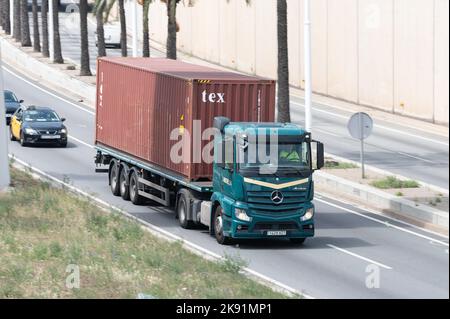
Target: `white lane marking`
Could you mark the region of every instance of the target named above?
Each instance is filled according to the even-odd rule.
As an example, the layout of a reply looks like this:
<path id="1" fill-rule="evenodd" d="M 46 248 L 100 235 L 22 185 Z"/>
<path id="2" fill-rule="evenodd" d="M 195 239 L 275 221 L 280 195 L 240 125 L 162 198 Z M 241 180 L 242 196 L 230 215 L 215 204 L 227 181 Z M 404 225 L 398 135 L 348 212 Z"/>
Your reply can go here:
<path id="1" fill-rule="evenodd" d="M 395 133 L 402 134 L 406 136 L 412 137 L 420 139 L 438 144 L 446 146 L 449 146 L 449 143 L 440 141 L 411 133 L 406 132 L 401 130 L 394 129 L 383 125 L 375 124 L 373 126 L 381 129 L 388 130 Z M 315 111 L 330 115 L 339 118 L 347 120 L 349 119 L 349 117 L 338 114 L 320 109 L 320 108 L 315 107 L 314 109 L 313 107 L 313 112 Z M 291 101 L 292 104 L 304 107 L 304 104 L 303 104 L 296 102 Z M 335 106 L 320 103 L 326 106 L 328 106 L 336 108 Z"/>
<path id="2" fill-rule="evenodd" d="M 380 263 L 368 258 L 362 256 L 344 249 L 331 244 L 327 244 L 327 246 L 339 251 L 357 258 L 363 260 L 372 264 L 378 265 L 380 267 L 390 270 L 394 269 L 393 268 L 384 264 Z"/>
<path id="3" fill-rule="evenodd" d="M 48 174 L 41 170 L 32 166 L 20 159 L 9 154 L 9 158 L 13 158 L 16 162 L 20 163 L 23 167 L 28 168 L 38 174 L 59 184 L 64 186 L 72 191 L 90 199 L 96 202 L 102 206 L 107 207 L 128 217 L 142 224 L 151 230 L 160 234 L 171 240 L 183 242 L 189 248 L 197 252 L 200 252 L 217 260 L 223 260 L 224 257 L 198 245 L 181 237 L 136 217 L 126 211 L 115 206 L 76 187 Z M 243 270 L 250 274 L 263 280 L 269 282 L 273 285 L 280 287 L 289 292 L 296 295 L 299 295 L 307 299 L 316 299 L 311 296 L 260 273 L 248 267 L 244 267 Z"/>
<path id="4" fill-rule="evenodd" d="M 366 215 L 333 203 L 327 201 L 319 198 L 315 198 L 315 201 L 317 201 L 345 211 L 350 213 L 370 220 L 386 226 L 387 227 L 391 227 L 397 230 L 408 233 L 415 236 L 449 247 L 449 243 L 431 237 L 409 230 L 399 226 L 394 225 L 386 221 L 383 221 Z M 447 239 L 449 238 L 440 234 L 435 234 Z M 387 218 L 393 220 L 392 218 L 386 217 Z M 423 229 L 424 232 L 428 230 Z M 409 224 L 402 222 L 407 225 Z"/>
<path id="5" fill-rule="evenodd" d="M 398 151 L 397 153 L 404 156 L 412 158 L 423 161 L 433 164 L 437 164 L 439 163 L 430 160 L 415 156 L 402 152 L 400 152 Z"/>
<path id="6" fill-rule="evenodd" d="M 47 94 L 60 100 L 77 108 L 84 111 L 85 112 L 94 116 L 95 116 L 95 112 L 90 111 L 84 108 L 79 105 L 72 102 L 66 99 L 47 90 L 35 84 L 24 78 L 8 68 L 4 66 L 3 65 L 3 69 L 9 73 L 16 77 L 22 81 Z"/>
<path id="7" fill-rule="evenodd" d="M 75 140 L 77 142 L 81 144 L 90 148 L 94 148 L 94 146 L 79 139 L 72 136 L 73 135 L 68 135 L 69 139 Z"/>

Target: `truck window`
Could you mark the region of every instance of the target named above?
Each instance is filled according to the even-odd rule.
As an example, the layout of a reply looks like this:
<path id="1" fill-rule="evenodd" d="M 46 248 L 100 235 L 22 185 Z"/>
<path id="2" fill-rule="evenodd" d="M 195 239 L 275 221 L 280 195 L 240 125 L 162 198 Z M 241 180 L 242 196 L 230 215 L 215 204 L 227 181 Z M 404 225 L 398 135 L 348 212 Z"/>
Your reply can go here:
<path id="1" fill-rule="evenodd" d="M 224 154 L 225 164 L 225 168 L 229 169 L 233 169 L 234 163 L 234 147 L 233 138 L 229 137 L 225 137 L 225 149 Z"/>

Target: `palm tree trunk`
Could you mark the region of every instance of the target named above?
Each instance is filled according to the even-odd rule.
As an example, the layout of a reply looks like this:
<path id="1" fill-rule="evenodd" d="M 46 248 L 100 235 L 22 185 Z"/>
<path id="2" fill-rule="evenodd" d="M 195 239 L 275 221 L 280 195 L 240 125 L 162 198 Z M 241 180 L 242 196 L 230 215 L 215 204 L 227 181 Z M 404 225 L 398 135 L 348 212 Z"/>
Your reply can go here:
<path id="1" fill-rule="evenodd" d="M 21 45 L 24 47 L 29 47 L 33 44 L 31 43 L 30 30 L 29 22 L 28 7 L 28 1 L 26 0 L 21 0 L 20 3 L 20 7 L 21 15 L 20 13 L 21 23 Z"/>
<path id="2" fill-rule="evenodd" d="M 21 40 L 21 30 L 20 5 L 20 0 L 12 0 L 10 1 L 14 1 L 13 6 L 13 19 L 14 17 L 13 26 L 13 38 L 18 42 L 22 41 Z"/>
<path id="3" fill-rule="evenodd" d="M 51 26 L 53 29 L 53 42 L 54 58 L 53 62 L 59 64 L 63 64 L 64 60 L 62 56 L 61 45 L 59 29 L 59 11 L 58 0 L 50 0 L 48 1 L 53 1 L 53 12 L 51 13 L 53 16 L 53 26 Z"/>
<path id="4" fill-rule="evenodd" d="M 11 33 L 11 29 L 10 12 L 10 1 L 13 1 L 11 0 L 5 0 L 4 2 L 4 6 L 3 10 L 4 14 L 3 23 L 3 28 L 6 34 L 10 34 Z"/>
<path id="5" fill-rule="evenodd" d="M 97 39 L 98 55 L 99 57 L 106 56 L 106 52 L 104 34 L 103 19 L 103 15 L 106 3 L 106 0 L 100 0 L 96 11 L 97 33 Z"/>
<path id="6" fill-rule="evenodd" d="M 88 35 L 88 26 L 87 21 L 88 7 L 87 0 L 80 0 L 79 4 L 80 16 L 80 26 L 81 48 L 81 59 L 80 76 L 91 76 L 92 74 L 90 68 L 89 46 Z"/>
<path id="7" fill-rule="evenodd" d="M 119 8 L 120 23 L 121 31 L 121 37 L 120 41 L 121 47 L 121 53 L 123 57 L 127 57 L 127 37 L 126 22 L 126 18 L 124 4 L 124 0 L 118 0 Z"/>
<path id="8" fill-rule="evenodd" d="M 5 2 L 7 1 L 0 1 L 0 27 L 3 29 L 5 29 Z"/>
<path id="9" fill-rule="evenodd" d="M 48 0 L 42 0 L 41 5 L 41 14 L 42 34 L 42 53 L 44 57 L 49 57 L 49 42 L 48 35 L 49 37 L 48 30 Z"/>
<path id="10" fill-rule="evenodd" d="M 277 17 L 278 21 L 277 25 L 278 39 L 278 122 L 286 123 L 290 122 L 290 108 L 289 85 L 289 74 L 288 51 L 288 39 L 287 16 L 287 4 L 286 0 L 277 0 Z"/>
<path id="11" fill-rule="evenodd" d="M 176 16 L 177 0 L 167 0 L 168 26 L 168 33 L 166 46 L 167 58 L 177 60 L 177 35 Z"/>
<path id="12" fill-rule="evenodd" d="M 35 52 L 39 52 L 41 51 L 40 38 L 39 31 L 38 12 L 37 0 L 32 0 L 32 6 L 33 26 L 33 47 Z"/>
<path id="13" fill-rule="evenodd" d="M 150 0 L 144 0 L 143 7 L 143 57 L 150 57 L 150 53 L 149 34 L 149 12 Z"/>

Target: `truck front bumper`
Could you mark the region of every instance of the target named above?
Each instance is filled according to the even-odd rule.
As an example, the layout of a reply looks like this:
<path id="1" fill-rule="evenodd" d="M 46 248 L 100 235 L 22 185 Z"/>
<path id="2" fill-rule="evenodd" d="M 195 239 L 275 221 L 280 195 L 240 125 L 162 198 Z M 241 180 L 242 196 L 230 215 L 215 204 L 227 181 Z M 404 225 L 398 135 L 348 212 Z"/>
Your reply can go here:
<path id="1" fill-rule="evenodd" d="M 315 230 L 313 218 L 304 222 L 300 221 L 300 216 L 296 215 L 291 217 L 283 218 L 253 217 L 251 222 L 242 221 L 228 216 L 224 216 L 224 224 L 229 226 L 228 230 L 224 231 L 225 236 L 239 239 L 252 238 L 300 238 L 313 237 Z"/>

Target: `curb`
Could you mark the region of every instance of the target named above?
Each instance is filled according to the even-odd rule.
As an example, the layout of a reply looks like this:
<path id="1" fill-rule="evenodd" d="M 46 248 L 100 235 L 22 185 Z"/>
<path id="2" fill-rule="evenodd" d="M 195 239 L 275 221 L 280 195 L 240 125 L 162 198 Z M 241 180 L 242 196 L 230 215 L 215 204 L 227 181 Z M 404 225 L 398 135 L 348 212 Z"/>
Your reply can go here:
<path id="1" fill-rule="evenodd" d="M 2 58 L 9 64 L 20 69 L 24 69 L 30 75 L 40 82 L 48 83 L 58 91 L 63 92 L 69 91 L 72 94 L 78 97 L 86 103 L 91 105 L 95 105 L 96 95 L 96 91 L 95 87 L 88 83 L 84 82 L 53 67 L 42 62 L 38 59 L 31 56 L 10 42 L 10 38 L 3 35 L 0 36 L 2 54 Z"/>
<path id="2" fill-rule="evenodd" d="M 444 228 L 448 231 L 449 227 L 449 214 L 445 212 L 401 198 L 398 198 L 391 194 L 383 192 L 368 186 L 359 184 L 321 171 L 315 172 L 314 180 L 316 184 L 336 190 L 339 192 L 376 207 L 386 212 L 391 212 L 397 215 L 410 219 Z"/>

